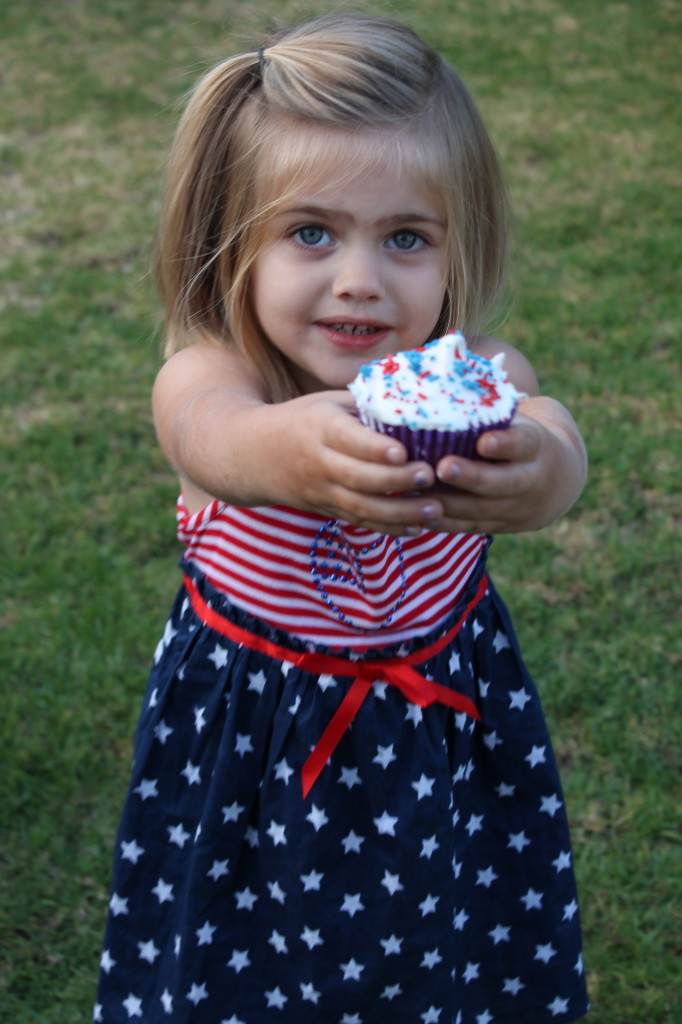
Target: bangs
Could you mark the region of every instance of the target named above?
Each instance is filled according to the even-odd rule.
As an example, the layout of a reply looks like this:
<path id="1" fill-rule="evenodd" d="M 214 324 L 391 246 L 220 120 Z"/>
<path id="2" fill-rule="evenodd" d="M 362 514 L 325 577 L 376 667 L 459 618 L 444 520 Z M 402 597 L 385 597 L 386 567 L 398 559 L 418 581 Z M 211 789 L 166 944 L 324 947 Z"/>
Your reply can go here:
<path id="1" fill-rule="evenodd" d="M 257 218 L 264 224 L 304 192 L 310 198 L 323 189 L 343 187 L 368 174 L 389 166 L 410 181 L 418 182 L 444 215 L 447 207 L 447 159 L 443 146 L 437 143 L 436 136 L 412 125 L 352 129 L 331 127 L 278 117 L 271 126 L 261 149 L 256 185 Z"/>

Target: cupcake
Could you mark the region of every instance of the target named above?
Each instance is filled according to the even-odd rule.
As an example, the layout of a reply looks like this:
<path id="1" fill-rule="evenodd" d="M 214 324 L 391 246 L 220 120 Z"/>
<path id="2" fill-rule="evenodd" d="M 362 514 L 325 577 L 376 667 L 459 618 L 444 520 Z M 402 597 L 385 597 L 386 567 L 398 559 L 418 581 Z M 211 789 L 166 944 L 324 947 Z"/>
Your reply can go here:
<path id="1" fill-rule="evenodd" d="M 484 431 L 509 427 L 521 395 L 509 380 L 503 368 L 504 356 L 502 352 L 489 360 L 468 351 L 464 337 L 458 331 L 432 341 L 417 349 L 390 355 L 362 367 L 349 386 L 361 421 L 369 427 L 397 438 L 406 446 L 410 460 L 424 460 L 434 465 L 445 455 L 453 454 L 477 459 L 476 441 Z"/>

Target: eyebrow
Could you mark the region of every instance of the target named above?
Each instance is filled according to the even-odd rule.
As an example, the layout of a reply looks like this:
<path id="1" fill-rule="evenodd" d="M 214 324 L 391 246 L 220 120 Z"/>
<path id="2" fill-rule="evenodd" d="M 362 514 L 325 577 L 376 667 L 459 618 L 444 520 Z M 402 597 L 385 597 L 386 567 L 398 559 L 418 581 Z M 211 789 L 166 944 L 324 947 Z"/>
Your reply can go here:
<path id="1" fill-rule="evenodd" d="M 311 204 L 294 205 L 279 212 L 281 216 L 300 215 L 313 218 L 326 219 L 338 219 L 349 221 L 354 219 L 352 213 L 327 207 L 322 207 Z M 426 223 L 445 228 L 445 223 L 440 218 L 428 215 L 423 212 L 415 211 L 407 211 L 394 214 L 389 216 L 375 219 L 372 223 L 389 226 L 407 223 Z"/>

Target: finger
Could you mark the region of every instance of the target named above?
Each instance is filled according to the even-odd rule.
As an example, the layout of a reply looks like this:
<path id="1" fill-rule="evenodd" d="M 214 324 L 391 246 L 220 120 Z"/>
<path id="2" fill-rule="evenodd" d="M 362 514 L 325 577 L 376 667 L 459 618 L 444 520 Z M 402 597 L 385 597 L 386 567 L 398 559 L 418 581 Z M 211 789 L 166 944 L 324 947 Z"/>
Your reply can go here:
<path id="1" fill-rule="evenodd" d="M 423 529 L 439 529 L 443 513 L 443 507 L 440 500 L 429 495 L 425 498 L 393 496 L 375 496 L 346 491 L 340 488 L 336 491 L 334 504 L 327 510 L 336 516 L 361 527 L 379 532 L 389 532 L 397 535 L 421 533 Z"/>
<path id="2" fill-rule="evenodd" d="M 442 485 L 435 490 L 445 500 L 449 497 L 452 501 L 459 495 L 465 498 L 473 496 L 498 500 L 521 497 L 532 486 L 534 478 L 533 463 L 521 462 L 507 462 L 493 463 L 448 456 L 439 462 L 437 469 L 437 476 Z"/>
<path id="3" fill-rule="evenodd" d="M 518 416 L 511 427 L 502 430 L 488 431 L 481 435 L 476 446 L 478 455 L 483 459 L 520 462 L 529 461 L 536 457 L 540 444 L 540 435 L 535 422 L 522 416 Z"/>

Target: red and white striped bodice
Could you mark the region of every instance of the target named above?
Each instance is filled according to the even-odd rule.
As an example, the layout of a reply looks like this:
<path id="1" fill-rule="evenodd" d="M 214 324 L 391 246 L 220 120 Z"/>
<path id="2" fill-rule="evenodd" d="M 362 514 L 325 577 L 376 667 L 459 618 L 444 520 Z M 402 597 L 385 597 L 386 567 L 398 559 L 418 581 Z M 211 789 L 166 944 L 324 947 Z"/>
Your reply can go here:
<path id="1" fill-rule="evenodd" d="M 416 538 L 393 538 L 282 506 L 251 508 L 232 507 L 216 500 L 201 511 L 190 516 L 180 496 L 177 508 L 178 539 L 186 546 L 185 559 L 198 567 L 216 589 L 225 593 L 232 604 L 297 637 L 334 647 L 366 648 L 380 646 L 428 634 L 449 614 L 461 595 L 487 542 L 484 535 L 425 533 Z"/>

